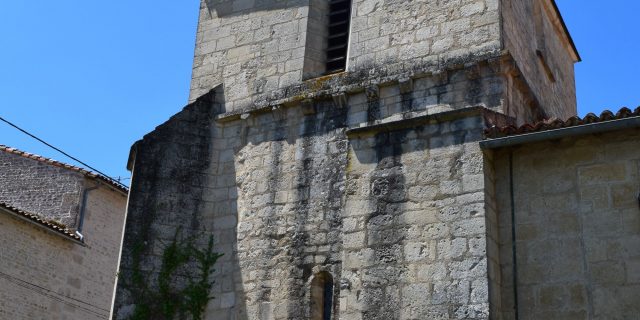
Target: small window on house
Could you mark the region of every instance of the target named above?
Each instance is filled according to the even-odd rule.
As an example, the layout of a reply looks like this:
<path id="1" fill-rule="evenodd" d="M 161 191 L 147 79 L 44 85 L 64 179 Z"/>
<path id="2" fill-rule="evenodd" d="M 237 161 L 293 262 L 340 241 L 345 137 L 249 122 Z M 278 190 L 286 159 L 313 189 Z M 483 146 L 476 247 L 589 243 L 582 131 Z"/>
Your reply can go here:
<path id="1" fill-rule="evenodd" d="M 306 79 L 344 71 L 346 67 L 349 38 L 351 10 L 352 0 L 310 0 L 309 13 L 307 31 L 307 38 L 305 50 L 304 77 Z"/>
<path id="2" fill-rule="evenodd" d="M 311 282 L 311 320 L 331 320 L 331 314 L 333 303 L 333 280 L 331 275 L 327 272 L 321 272 L 313 276 L 314 277 Z"/>

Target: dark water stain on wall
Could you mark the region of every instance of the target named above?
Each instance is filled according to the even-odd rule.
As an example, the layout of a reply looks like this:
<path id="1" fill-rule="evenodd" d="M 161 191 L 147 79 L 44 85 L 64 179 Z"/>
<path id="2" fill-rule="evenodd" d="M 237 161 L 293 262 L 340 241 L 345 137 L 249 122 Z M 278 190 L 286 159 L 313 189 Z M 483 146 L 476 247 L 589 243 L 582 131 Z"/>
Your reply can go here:
<path id="1" fill-rule="evenodd" d="M 402 264 L 403 256 L 403 245 L 406 234 L 404 230 L 396 225 L 396 218 L 402 211 L 402 203 L 406 200 L 405 179 L 401 162 L 402 144 L 406 132 L 379 132 L 375 137 L 376 141 L 375 149 L 377 160 L 376 169 L 370 174 L 370 199 L 375 203 L 375 210 L 367 218 L 366 224 L 368 241 L 368 245 L 374 252 L 374 260 L 373 266 L 363 270 L 363 290 L 361 294 L 362 301 L 367 307 L 363 314 L 364 319 L 398 319 L 400 315 L 401 299 L 401 284 L 406 276 L 407 268 Z"/>

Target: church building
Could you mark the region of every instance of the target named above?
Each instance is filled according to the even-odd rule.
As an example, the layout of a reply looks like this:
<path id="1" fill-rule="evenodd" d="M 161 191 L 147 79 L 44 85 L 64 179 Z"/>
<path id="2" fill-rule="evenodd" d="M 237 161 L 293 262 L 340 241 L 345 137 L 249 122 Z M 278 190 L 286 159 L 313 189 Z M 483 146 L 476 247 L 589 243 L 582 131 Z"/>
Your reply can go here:
<path id="1" fill-rule="evenodd" d="M 133 173 L 113 319 L 129 319 L 150 306 L 137 282 L 155 283 L 165 276 L 167 244 L 190 235 L 213 235 L 215 251 L 224 254 L 215 262 L 209 301 L 201 312 L 202 319 L 268 320 L 301 319 L 326 320 L 517 319 L 629 319 L 640 313 L 640 154 L 640 109 L 577 118 L 574 64 L 581 60 L 554 0 L 201 0 L 189 105 L 133 145 L 127 166 Z M 174 287 L 187 286 L 199 270 L 195 265 L 169 284 Z M 204 249 L 207 241 L 194 241 Z"/>

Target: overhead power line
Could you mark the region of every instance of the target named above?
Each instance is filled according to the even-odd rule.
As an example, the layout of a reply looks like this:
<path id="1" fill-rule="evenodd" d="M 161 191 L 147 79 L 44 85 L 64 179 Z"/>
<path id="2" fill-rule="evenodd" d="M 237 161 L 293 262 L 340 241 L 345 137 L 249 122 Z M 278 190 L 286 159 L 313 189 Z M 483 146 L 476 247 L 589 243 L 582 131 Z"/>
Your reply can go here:
<path id="1" fill-rule="evenodd" d="M 55 150 L 69 158 L 77 162 L 99 174 L 108 178 L 121 184 L 119 181 L 95 168 L 82 161 L 77 158 L 72 156 L 64 151 L 54 146 L 40 138 L 23 129 L 11 122 L 7 120 L 0 116 L 0 120 L 6 123 L 12 127 L 18 130 L 36 140 Z"/>
<path id="2" fill-rule="evenodd" d="M 12 283 L 23 288 L 34 292 L 70 306 L 81 309 L 89 313 L 104 319 L 108 318 L 109 310 L 78 299 L 61 294 L 39 285 L 18 278 L 0 271 L 0 278 L 3 278 Z"/>

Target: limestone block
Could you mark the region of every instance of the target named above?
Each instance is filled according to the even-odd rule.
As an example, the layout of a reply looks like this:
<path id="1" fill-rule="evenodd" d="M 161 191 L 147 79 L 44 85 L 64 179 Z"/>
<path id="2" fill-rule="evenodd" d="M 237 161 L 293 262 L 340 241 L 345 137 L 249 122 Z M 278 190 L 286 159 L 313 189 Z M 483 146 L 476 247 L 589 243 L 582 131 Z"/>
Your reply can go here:
<path id="1" fill-rule="evenodd" d="M 435 263 L 427 264 L 422 264 L 418 265 L 417 276 L 418 280 L 423 281 L 445 280 L 447 273 L 447 269 L 446 265 L 442 262 Z"/>

